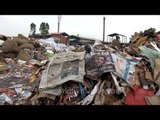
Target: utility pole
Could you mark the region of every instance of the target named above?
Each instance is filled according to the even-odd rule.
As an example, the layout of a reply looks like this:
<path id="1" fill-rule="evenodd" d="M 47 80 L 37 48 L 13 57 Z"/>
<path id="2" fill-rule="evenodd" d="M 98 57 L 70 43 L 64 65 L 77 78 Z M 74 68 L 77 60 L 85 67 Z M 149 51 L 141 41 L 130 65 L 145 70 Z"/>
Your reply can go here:
<path id="1" fill-rule="evenodd" d="M 59 27 L 60 23 L 58 21 L 58 34 L 59 32 Z"/>
<path id="2" fill-rule="evenodd" d="M 105 17 L 103 17 L 103 43 L 105 40 Z"/>
<path id="3" fill-rule="evenodd" d="M 58 15 L 58 34 L 60 30 L 60 23 L 62 16 L 60 15 Z"/>

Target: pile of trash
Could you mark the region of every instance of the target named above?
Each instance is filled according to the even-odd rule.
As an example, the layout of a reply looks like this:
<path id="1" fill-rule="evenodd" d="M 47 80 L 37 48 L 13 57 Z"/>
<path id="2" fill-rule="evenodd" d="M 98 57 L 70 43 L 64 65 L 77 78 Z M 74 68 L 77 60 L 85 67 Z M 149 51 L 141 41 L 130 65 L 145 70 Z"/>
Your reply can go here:
<path id="1" fill-rule="evenodd" d="M 100 42 L 93 45 L 77 46 L 68 46 L 55 42 L 53 38 L 43 39 L 37 40 L 26 37 L 20 34 L 16 37 L 8 38 L 4 36 L 0 36 L 1 41 L 0 46 L 0 104 L 3 105 L 160 105 L 160 35 L 160 31 L 156 32 L 155 28 L 151 28 L 144 31 L 136 32 L 131 37 L 129 44 L 122 45 L 117 39 L 113 40 L 111 44 L 104 43 Z"/>

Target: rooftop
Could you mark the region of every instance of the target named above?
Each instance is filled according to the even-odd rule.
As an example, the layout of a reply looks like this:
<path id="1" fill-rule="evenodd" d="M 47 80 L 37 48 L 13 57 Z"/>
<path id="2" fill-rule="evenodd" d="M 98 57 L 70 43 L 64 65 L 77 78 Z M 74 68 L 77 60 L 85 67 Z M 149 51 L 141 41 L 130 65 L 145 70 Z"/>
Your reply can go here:
<path id="1" fill-rule="evenodd" d="M 121 34 L 115 33 L 111 33 L 113 34 L 109 34 L 108 36 L 113 37 L 118 35 L 119 36 L 126 36 Z"/>

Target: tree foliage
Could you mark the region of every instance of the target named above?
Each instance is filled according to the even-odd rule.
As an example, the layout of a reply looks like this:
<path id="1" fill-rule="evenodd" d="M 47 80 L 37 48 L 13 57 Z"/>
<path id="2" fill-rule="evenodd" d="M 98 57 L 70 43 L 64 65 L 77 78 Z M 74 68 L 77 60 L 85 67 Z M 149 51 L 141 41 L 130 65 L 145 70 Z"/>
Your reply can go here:
<path id="1" fill-rule="evenodd" d="M 40 28 L 39 29 L 42 35 L 46 35 L 49 34 L 49 24 L 44 22 L 43 21 L 40 25 Z"/>
<path id="2" fill-rule="evenodd" d="M 33 23 L 31 23 L 30 26 L 30 35 L 34 35 L 36 31 L 36 25 Z"/>

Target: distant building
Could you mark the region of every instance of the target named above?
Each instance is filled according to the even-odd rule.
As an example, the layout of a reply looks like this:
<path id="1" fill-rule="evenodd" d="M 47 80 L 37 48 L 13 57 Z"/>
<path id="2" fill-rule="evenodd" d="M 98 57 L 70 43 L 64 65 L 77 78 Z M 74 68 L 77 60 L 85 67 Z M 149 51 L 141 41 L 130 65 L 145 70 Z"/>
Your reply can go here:
<path id="1" fill-rule="evenodd" d="M 67 45 L 71 44 L 69 42 L 70 37 L 67 33 L 63 32 L 59 33 L 51 33 L 51 36 L 60 43 L 62 43 L 66 45 Z"/>
<path id="2" fill-rule="evenodd" d="M 69 35 L 67 33 L 63 32 L 59 33 L 52 33 L 45 35 L 38 34 L 30 35 L 29 36 L 30 38 L 39 39 L 46 39 L 52 37 L 53 37 L 56 42 L 66 44 L 64 45 L 69 45 Z"/>
<path id="3" fill-rule="evenodd" d="M 88 44 L 93 45 L 94 44 L 96 40 L 92 38 L 90 38 L 79 36 L 71 35 L 70 38 L 70 45 L 84 45 Z"/>
<path id="4" fill-rule="evenodd" d="M 112 33 L 112 34 L 107 35 L 107 41 L 104 41 L 109 43 L 113 41 L 112 40 L 116 39 L 116 37 L 119 37 L 120 41 L 120 43 L 128 43 L 127 38 L 127 36 L 120 34 L 116 33 Z"/>

